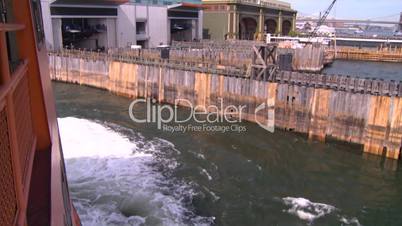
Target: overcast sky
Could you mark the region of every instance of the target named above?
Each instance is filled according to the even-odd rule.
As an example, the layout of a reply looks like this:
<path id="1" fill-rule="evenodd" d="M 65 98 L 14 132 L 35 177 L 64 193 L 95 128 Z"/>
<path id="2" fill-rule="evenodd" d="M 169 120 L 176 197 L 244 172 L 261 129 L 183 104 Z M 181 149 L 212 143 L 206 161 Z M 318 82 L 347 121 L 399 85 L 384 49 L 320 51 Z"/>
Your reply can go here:
<path id="1" fill-rule="evenodd" d="M 402 11 L 402 0 L 338 0 L 330 15 L 330 17 L 336 16 L 337 18 L 350 19 L 368 19 L 391 20 L 395 20 L 399 19 L 399 15 Z M 317 15 L 320 11 L 324 12 L 328 7 L 331 4 L 332 0 L 282 0 L 291 3 L 293 8 L 301 13 L 301 15 Z"/>

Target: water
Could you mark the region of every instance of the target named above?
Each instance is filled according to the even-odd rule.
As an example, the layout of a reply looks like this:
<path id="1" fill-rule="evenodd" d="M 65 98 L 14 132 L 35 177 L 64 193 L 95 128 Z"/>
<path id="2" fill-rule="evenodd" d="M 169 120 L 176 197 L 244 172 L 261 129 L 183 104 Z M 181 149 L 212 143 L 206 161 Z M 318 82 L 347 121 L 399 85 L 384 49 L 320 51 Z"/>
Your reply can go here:
<path id="1" fill-rule="evenodd" d="M 402 81 L 402 63 L 375 62 L 356 61 L 336 60 L 332 65 L 324 69 L 323 73 L 327 74 L 331 74 L 348 75 L 355 77 L 368 78 L 380 78 L 385 80 L 389 80 Z"/>
<path id="2" fill-rule="evenodd" d="M 129 99 L 115 96 L 108 92 L 82 86 L 55 83 L 58 113 L 71 196 L 84 225 L 291 225 L 402 225 L 402 173 L 399 166 L 395 171 L 385 167 L 384 159 L 374 156 L 364 156 L 357 147 L 338 143 L 320 143 L 307 141 L 304 136 L 279 130 L 272 134 L 251 123 L 242 123 L 248 130 L 244 133 L 212 133 L 202 132 L 168 133 L 157 130 L 155 125 L 133 123 L 128 116 Z M 144 106 L 138 106 L 136 113 L 145 112 Z"/>

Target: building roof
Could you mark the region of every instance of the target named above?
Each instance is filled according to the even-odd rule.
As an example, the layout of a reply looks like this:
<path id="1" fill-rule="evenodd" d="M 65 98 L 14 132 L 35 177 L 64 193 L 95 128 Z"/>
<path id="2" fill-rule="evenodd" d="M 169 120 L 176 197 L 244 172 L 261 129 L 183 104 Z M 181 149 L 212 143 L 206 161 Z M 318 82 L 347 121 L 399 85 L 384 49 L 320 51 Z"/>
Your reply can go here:
<path id="1" fill-rule="evenodd" d="M 205 4 L 223 4 L 221 3 L 230 4 L 241 4 L 259 6 L 267 8 L 270 8 L 283 10 L 290 11 L 295 11 L 291 8 L 291 4 L 287 2 L 275 0 L 203 0 L 201 1 Z"/>
<path id="2" fill-rule="evenodd" d="M 52 5 L 94 5 L 111 6 L 115 6 L 127 3 L 129 1 L 127 0 L 57 0 L 52 2 Z"/>
<path id="3" fill-rule="evenodd" d="M 201 4 L 197 4 L 193 3 L 183 2 L 184 3 L 180 3 L 171 5 L 168 6 L 168 9 L 178 8 L 183 9 L 181 8 L 186 9 L 202 9 L 207 7 Z"/>
<path id="4" fill-rule="evenodd" d="M 179 4 L 186 4 L 188 3 L 197 5 L 201 5 L 203 1 L 199 0 L 128 0 L 131 2 L 137 4 L 154 5 L 164 5 L 171 6 Z"/>

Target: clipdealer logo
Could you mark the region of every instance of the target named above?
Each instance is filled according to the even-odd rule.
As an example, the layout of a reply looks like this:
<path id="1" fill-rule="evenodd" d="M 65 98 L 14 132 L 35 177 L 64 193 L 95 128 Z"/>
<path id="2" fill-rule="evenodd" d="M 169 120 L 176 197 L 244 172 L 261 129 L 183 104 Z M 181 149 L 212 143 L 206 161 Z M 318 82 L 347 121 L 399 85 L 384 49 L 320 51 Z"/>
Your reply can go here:
<path id="1" fill-rule="evenodd" d="M 275 113 L 274 104 L 267 102 L 269 103 L 263 103 L 256 107 L 254 115 L 255 121 L 260 127 L 272 133 L 274 133 L 275 127 L 274 123 L 275 119 Z M 267 118 L 264 123 L 259 116 L 258 118 L 258 116 L 260 112 L 266 113 L 267 114 Z"/>
<path id="2" fill-rule="evenodd" d="M 217 105 L 210 105 L 206 106 L 200 105 L 193 105 L 192 102 L 187 99 L 176 99 L 173 105 L 159 105 L 155 99 L 148 98 L 146 99 L 137 99 L 131 102 L 129 106 L 129 115 L 132 121 L 136 123 L 156 123 L 158 129 L 167 132 L 202 132 L 219 132 L 223 133 L 228 132 L 237 132 L 239 133 L 247 131 L 246 127 L 241 124 L 247 109 L 246 105 L 238 105 L 240 106 L 231 105 L 225 106 L 222 98 L 219 98 Z M 255 108 L 254 117 L 254 121 L 262 128 L 270 132 L 274 132 L 274 107 L 268 103 L 263 103 Z M 143 105 L 146 104 L 146 115 L 141 117 L 135 115 L 134 110 L 139 105 Z M 178 111 L 178 106 L 186 106 L 189 110 L 187 114 L 183 116 L 183 111 L 180 115 Z"/>

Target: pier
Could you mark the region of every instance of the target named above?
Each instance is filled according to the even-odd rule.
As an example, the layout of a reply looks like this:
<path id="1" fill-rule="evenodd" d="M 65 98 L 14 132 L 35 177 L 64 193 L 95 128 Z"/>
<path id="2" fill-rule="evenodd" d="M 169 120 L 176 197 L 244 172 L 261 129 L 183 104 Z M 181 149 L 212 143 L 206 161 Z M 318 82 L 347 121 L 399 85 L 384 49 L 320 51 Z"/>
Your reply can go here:
<path id="1" fill-rule="evenodd" d="M 325 64 L 331 63 L 334 59 L 351 60 L 373 61 L 378 62 L 395 62 L 399 63 L 402 62 L 402 39 L 379 39 L 367 38 L 345 37 L 333 37 L 331 38 L 324 38 L 322 39 L 332 43 L 332 45 L 325 48 Z M 271 40 L 275 42 L 292 41 L 306 43 L 310 41 L 309 38 L 295 37 L 271 37 Z"/>
<path id="2" fill-rule="evenodd" d="M 334 49 L 327 50 L 327 52 L 336 56 L 336 59 L 349 60 L 375 61 L 376 62 L 391 62 L 402 63 L 402 48 L 395 47 L 393 48 L 365 48 L 341 47 L 336 50 L 336 55 Z"/>
<path id="3" fill-rule="evenodd" d="M 254 67 L 230 61 L 234 57 L 228 57 L 222 50 L 220 54 L 212 56 L 203 55 L 203 60 L 195 62 L 188 53 L 180 60 L 174 57 L 170 59 L 162 59 L 158 57 L 143 57 L 150 52 L 136 53 L 125 52 L 93 53 L 81 51 L 65 51 L 49 54 L 51 76 L 53 80 L 85 85 L 107 90 L 113 93 L 131 98 L 153 98 L 162 103 L 175 104 L 175 99 L 182 98 L 190 100 L 193 104 L 206 106 L 217 103 L 223 98 L 225 107 L 233 104 L 246 106 L 246 112 L 242 117 L 246 120 L 253 122 L 257 121 L 283 129 L 305 134 L 310 138 L 324 141 L 329 138 L 352 143 L 361 144 L 364 152 L 399 160 L 402 143 L 402 82 L 357 78 L 345 76 L 313 74 L 308 73 L 276 70 L 272 73 L 265 73 L 269 76 L 251 76 Z M 268 117 L 268 109 L 254 116 L 255 108 L 265 102 L 275 109 L 275 118 Z M 178 56 L 181 51 L 177 50 L 172 56 Z M 245 57 L 239 62 L 244 62 L 251 58 Z"/>

